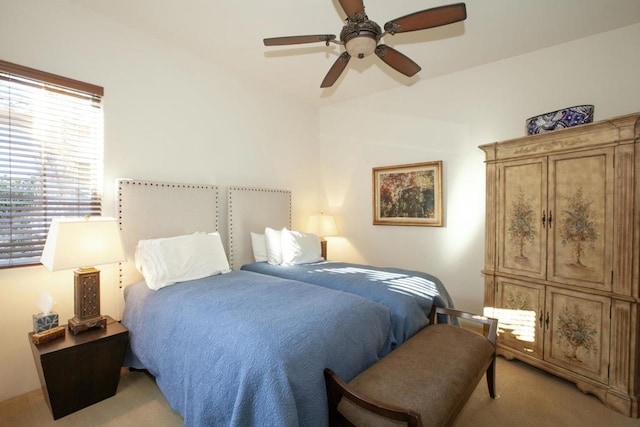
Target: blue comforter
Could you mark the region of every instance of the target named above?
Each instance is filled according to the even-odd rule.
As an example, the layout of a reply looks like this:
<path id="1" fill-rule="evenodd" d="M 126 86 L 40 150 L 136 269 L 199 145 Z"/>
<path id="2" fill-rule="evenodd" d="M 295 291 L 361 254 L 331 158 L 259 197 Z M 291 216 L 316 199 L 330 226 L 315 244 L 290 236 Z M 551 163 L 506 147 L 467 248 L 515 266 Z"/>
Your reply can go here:
<path id="1" fill-rule="evenodd" d="M 356 264 L 328 261 L 290 266 L 272 265 L 265 262 L 261 262 L 244 265 L 241 269 L 313 284 L 361 296 L 386 306 L 390 309 L 392 325 L 395 339 L 394 345 L 399 345 L 429 323 L 428 319 L 432 305 L 453 308 L 453 303 L 446 289 L 439 279 L 426 273 L 395 268 L 383 268 Z"/>
<path id="2" fill-rule="evenodd" d="M 184 426 L 326 426 L 328 421 L 323 369 L 329 367 L 348 380 L 375 362 L 390 350 L 392 337 L 388 308 L 355 295 L 349 296 L 324 288 L 244 271 L 235 272 L 177 284 L 155 291 L 150 290 L 143 282 L 125 288 L 126 303 L 122 323 L 130 330 L 130 343 L 125 365 L 148 370 L 156 378 L 156 382 L 171 406 L 184 417 Z"/>

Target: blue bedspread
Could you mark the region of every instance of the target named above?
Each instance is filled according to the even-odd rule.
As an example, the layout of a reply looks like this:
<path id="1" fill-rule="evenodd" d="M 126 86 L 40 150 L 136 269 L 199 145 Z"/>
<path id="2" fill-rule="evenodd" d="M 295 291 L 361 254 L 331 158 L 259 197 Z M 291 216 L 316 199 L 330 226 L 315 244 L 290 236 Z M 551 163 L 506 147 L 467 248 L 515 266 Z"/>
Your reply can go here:
<path id="1" fill-rule="evenodd" d="M 156 378 L 157 384 L 173 409 L 183 415 L 185 426 L 326 426 L 328 421 L 323 369 L 328 366 L 348 381 L 390 351 L 392 337 L 388 308 L 355 295 L 349 296 L 324 288 L 244 271 L 234 271 L 227 274 L 181 283 L 152 292 L 143 282 L 125 288 L 126 303 L 122 323 L 130 330 L 130 343 L 125 366 L 147 369 Z"/>
<path id="2" fill-rule="evenodd" d="M 453 308 L 453 303 L 446 289 L 439 279 L 426 273 L 395 268 L 383 268 L 356 264 L 328 261 L 290 266 L 271 265 L 265 262 L 254 263 L 241 266 L 242 270 L 252 271 L 313 284 L 361 296 L 384 305 L 390 309 L 393 330 L 395 338 L 395 345 L 399 345 L 429 323 L 428 318 L 432 305 Z"/>

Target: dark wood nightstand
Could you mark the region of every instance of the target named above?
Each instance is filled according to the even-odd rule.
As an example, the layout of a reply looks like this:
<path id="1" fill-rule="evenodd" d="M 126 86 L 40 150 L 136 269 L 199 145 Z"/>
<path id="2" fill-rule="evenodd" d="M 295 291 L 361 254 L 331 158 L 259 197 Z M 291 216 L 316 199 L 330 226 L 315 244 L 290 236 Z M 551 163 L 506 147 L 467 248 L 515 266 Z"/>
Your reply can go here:
<path id="1" fill-rule="evenodd" d="M 29 340 L 42 386 L 44 396 L 55 420 L 78 410 L 91 405 L 114 395 L 117 389 L 128 339 L 128 330 L 110 317 L 106 315 L 107 321 L 106 328 L 97 328 L 75 335 L 67 330 L 65 336 L 42 344 L 35 345 L 30 338 L 33 333 L 29 333 Z"/>

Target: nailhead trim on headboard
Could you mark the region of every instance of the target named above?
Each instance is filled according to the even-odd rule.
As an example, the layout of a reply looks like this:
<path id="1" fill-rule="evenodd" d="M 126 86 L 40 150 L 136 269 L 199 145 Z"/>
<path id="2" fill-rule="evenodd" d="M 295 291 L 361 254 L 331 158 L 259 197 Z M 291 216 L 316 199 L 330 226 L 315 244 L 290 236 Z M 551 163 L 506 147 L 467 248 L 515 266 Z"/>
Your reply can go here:
<path id="1" fill-rule="evenodd" d="M 229 257 L 230 266 L 237 267 L 234 263 L 234 240 L 233 229 L 234 213 L 233 199 L 234 201 L 234 192 L 247 192 L 270 193 L 279 193 L 284 195 L 288 195 L 288 215 L 287 222 L 289 229 L 291 226 L 291 220 L 292 216 L 291 211 L 291 191 L 287 190 L 263 188 L 235 186 L 230 186 L 227 191 L 228 196 L 227 200 L 228 210 L 227 214 L 228 224 Z"/>
<path id="2" fill-rule="evenodd" d="M 122 219 L 121 214 L 122 192 L 121 190 L 124 185 L 138 185 L 162 187 L 179 188 L 208 189 L 207 190 L 215 189 L 218 187 L 214 185 L 183 184 L 145 181 L 125 180 L 118 180 L 118 218 L 120 229 L 122 231 Z M 219 229 L 219 209 L 217 209 L 215 213 L 216 221 L 216 228 Z M 216 199 L 218 200 L 218 195 L 216 195 Z"/>
<path id="3" fill-rule="evenodd" d="M 145 186 L 162 188 L 183 189 L 192 189 L 210 191 L 215 191 L 215 227 L 217 231 L 219 228 L 219 193 L 217 185 L 199 184 L 192 184 L 174 183 L 147 181 L 128 179 L 117 179 L 117 193 L 118 206 L 117 210 L 118 216 L 118 222 L 120 230 L 122 232 L 123 216 L 122 218 L 123 208 L 123 188 L 126 186 Z M 119 265 L 119 285 L 121 289 L 123 287 L 124 273 L 123 264 L 122 261 Z M 126 262 L 133 262 L 133 260 L 129 260 Z"/>

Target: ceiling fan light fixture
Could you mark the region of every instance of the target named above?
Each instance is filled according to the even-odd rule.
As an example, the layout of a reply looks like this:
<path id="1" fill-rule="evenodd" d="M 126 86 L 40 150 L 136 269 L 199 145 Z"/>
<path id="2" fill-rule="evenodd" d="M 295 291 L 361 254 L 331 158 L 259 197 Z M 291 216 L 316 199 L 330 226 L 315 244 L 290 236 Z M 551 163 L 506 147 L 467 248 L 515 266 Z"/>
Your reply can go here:
<path id="1" fill-rule="evenodd" d="M 353 57 L 359 58 L 361 59 L 367 56 L 372 54 L 374 52 L 378 42 L 376 35 L 364 32 L 361 32 L 360 34 L 350 39 L 345 43 L 345 47 L 348 53 Z"/>
<path id="2" fill-rule="evenodd" d="M 349 21 L 343 28 L 340 35 L 340 38 L 344 44 L 346 50 L 351 57 L 355 57 L 361 59 L 373 53 L 382 34 L 382 30 L 376 23 L 365 18 L 365 19 L 357 21 Z"/>
<path id="3" fill-rule="evenodd" d="M 364 12 L 365 8 L 362 0 L 338 0 L 347 17 L 346 22 L 340 33 L 340 41 L 335 40 L 336 36 L 331 34 L 309 35 L 268 38 L 263 40 L 265 46 L 274 46 L 317 42 L 322 41 L 328 46 L 332 43 L 343 45 L 345 49 L 339 56 L 329 70 L 321 84 L 321 88 L 331 87 L 337 80 L 346 67 L 351 57 L 362 59 L 374 53 L 384 62 L 393 69 L 409 77 L 414 76 L 421 69 L 419 65 L 403 54 L 391 47 L 384 44 L 378 44 L 384 36 L 427 29 L 447 25 L 467 19 L 465 3 L 458 3 L 430 8 L 406 15 L 387 22 L 384 27 L 384 33 L 378 24 L 370 20 Z"/>

